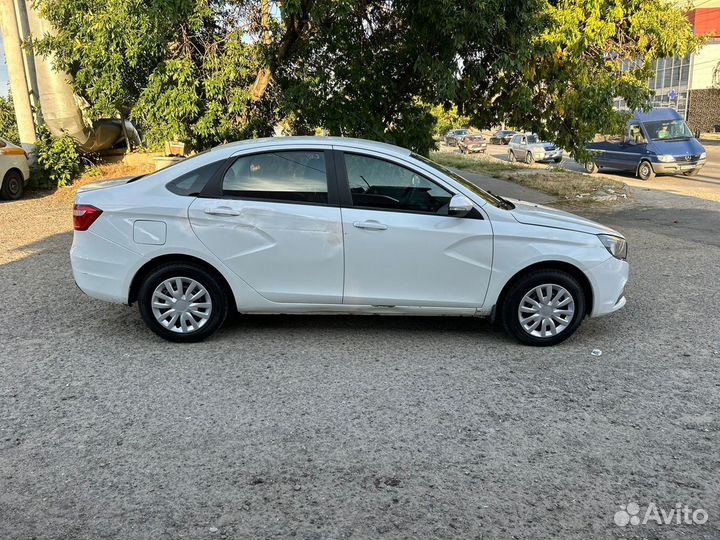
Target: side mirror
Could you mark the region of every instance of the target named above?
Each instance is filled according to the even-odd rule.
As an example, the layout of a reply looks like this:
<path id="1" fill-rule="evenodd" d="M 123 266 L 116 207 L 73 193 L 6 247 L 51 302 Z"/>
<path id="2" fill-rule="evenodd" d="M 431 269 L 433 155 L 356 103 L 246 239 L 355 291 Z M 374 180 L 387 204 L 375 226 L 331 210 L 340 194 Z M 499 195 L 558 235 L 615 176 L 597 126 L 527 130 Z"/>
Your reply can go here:
<path id="1" fill-rule="evenodd" d="M 448 215 L 454 217 L 463 217 L 473 210 L 473 202 L 467 197 L 463 195 L 457 194 L 452 197 L 449 204 Z"/>

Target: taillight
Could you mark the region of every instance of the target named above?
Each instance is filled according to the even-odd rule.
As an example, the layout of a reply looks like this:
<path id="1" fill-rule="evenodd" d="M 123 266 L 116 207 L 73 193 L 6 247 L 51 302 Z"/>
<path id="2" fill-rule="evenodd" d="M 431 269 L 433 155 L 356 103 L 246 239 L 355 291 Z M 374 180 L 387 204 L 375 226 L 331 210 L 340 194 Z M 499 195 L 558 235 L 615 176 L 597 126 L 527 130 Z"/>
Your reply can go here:
<path id="1" fill-rule="evenodd" d="M 102 213 L 102 210 L 90 205 L 75 204 L 73 208 L 73 223 L 75 231 L 86 231 Z"/>

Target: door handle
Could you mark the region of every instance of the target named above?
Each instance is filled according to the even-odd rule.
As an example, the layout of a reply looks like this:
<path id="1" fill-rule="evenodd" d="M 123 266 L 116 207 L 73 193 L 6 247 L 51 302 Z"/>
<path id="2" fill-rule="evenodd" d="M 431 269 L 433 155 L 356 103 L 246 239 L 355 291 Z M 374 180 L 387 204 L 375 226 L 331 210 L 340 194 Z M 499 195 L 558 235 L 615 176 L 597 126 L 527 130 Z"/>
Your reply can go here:
<path id="1" fill-rule="evenodd" d="M 225 206 L 219 207 L 209 207 L 204 209 L 205 213 L 210 215 L 229 216 L 239 216 L 240 212 L 232 209 L 232 208 Z"/>
<path id="2" fill-rule="evenodd" d="M 374 221 L 365 221 L 361 222 L 355 221 L 357 222 L 353 222 L 353 226 L 357 228 L 363 229 L 376 230 L 385 230 L 389 227 L 387 225 Z"/>

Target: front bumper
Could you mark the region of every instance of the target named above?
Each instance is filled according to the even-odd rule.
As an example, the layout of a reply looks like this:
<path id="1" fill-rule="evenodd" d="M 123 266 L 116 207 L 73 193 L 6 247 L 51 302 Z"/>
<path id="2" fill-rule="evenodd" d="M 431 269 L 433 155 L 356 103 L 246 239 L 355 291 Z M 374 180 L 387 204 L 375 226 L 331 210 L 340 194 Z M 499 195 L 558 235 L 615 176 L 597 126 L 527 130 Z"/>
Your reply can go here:
<path id="1" fill-rule="evenodd" d="M 626 300 L 624 291 L 629 278 L 629 266 L 627 262 L 612 257 L 587 272 L 593 291 L 593 306 L 590 317 L 598 317 L 612 313 L 620 309 L 626 304 Z"/>
<path id="2" fill-rule="evenodd" d="M 466 147 L 465 150 L 470 153 L 481 153 L 486 151 L 487 145 L 481 145 L 483 146 L 478 146 Z"/>
<path id="3" fill-rule="evenodd" d="M 541 157 L 537 157 L 537 155 L 533 154 L 535 161 L 540 162 L 546 162 L 553 161 L 557 159 L 562 159 L 562 150 L 554 150 L 552 151 L 546 151 Z"/>
<path id="4" fill-rule="evenodd" d="M 678 161 L 668 163 L 656 161 L 652 163 L 653 168 L 656 174 L 675 174 L 688 172 L 702 169 L 706 162 L 706 158 L 695 162 L 687 162 L 678 160 Z"/>

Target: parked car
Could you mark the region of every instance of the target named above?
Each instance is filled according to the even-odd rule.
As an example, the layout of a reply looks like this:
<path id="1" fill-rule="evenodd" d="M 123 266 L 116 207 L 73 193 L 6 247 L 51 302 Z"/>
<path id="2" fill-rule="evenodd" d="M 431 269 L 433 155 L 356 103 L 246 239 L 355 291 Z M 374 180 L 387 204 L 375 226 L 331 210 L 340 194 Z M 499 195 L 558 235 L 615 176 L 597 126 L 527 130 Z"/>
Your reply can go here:
<path id="1" fill-rule="evenodd" d="M 15 200 L 20 198 L 30 177 L 27 153 L 21 148 L 7 141 L 0 139 L 0 178 L 3 182 L 0 186 L 0 198 L 8 200 Z"/>
<path id="2" fill-rule="evenodd" d="M 509 161 L 514 162 L 519 160 L 529 164 L 536 162 L 548 162 L 552 161 L 559 164 L 562 160 L 562 150 L 556 147 L 553 143 L 540 141 L 536 134 L 528 133 L 522 134 L 518 133 L 513 136 L 509 144 L 508 155 Z"/>
<path id="3" fill-rule="evenodd" d="M 487 143 L 482 135 L 469 134 L 458 140 L 458 146 L 461 153 L 468 154 L 479 152 L 485 153 L 487 148 Z"/>
<path id="4" fill-rule="evenodd" d="M 617 169 L 631 172 L 643 180 L 650 180 L 657 174 L 682 174 L 688 176 L 696 175 L 706 163 L 706 151 L 694 136 L 680 114 L 672 108 L 657 108 L 647 113 L 637 112 L 628 123 L 626 136 L 620 141 L 610 141 L 591 143 L 586 147 L 594 155 L 594 160 L 585 165 L 587 172 L 593 173 L 600 169 Z"/>
<path id="5" fill-rule="evenodd" d="M 463 128 L 461 129 L 457 129 L 451 130 L 447 132 L 444 138 L 446 144 L 450 146 L 456 146 L 459 140 L 470 133 L 468 129 Z"/>
<path id="6" fill-rule="evenodd" d="M 490 144 L 503 145 L 507 145 L 515 134 L 518 132 L 510 130 L 499 130 L 490 137 L 489 142 Z"/>
<path id="7" fill-rule="evenodd" d="M 346 138 L 290 137 L 248 141 L 221 146 L 146 176 L 106 182 L 81 188 L 76 196 L 71 261 L 75 281 L 84 292 L 97 299 L 124 304 L 137 303 L 143 320 L 155 333 L 171 341 L 199 341 L 220 328 L 228 312 L 491 316 L 500 319 L 508 332 L 523 343 L 542 346 L 556 344 L 573 334 L 584 318 L 609 314 L 625 306 L 624 288 L 628 277 L 627 244 L 619 232 L 560 210 L 506 199 L 490 194 L 455 173 L 405 149 L 382 143 Z"/>

